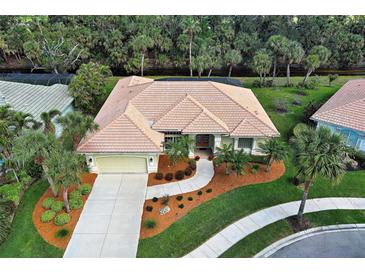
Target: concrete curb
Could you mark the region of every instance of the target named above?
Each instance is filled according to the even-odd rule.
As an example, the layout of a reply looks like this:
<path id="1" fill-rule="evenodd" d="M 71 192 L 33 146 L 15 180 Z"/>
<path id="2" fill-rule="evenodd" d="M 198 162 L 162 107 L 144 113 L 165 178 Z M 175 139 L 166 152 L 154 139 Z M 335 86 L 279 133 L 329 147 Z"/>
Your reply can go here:
<path id="1" fill-rule="evenodd" d="M 337 232 L 342 231 L 348 231 L 365 230 L 365 222 L 360 224 L 345 224 L 333 225 L 317 227 L 306 230 L 293 234 L 282 239 L 272 244 L 261 251 L 254 256 L 254 258 L 267 258 L 281 249 L 298 241 L 317 235 L 325 233 Z"/>

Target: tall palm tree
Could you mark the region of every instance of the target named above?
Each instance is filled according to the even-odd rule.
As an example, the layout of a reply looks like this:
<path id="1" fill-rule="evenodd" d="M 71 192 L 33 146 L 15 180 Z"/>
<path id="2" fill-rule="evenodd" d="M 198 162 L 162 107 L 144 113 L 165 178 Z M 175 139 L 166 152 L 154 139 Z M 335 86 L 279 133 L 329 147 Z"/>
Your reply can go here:
<path id="1" fill-rule="evenodd" d="M 61 113 L 59 110 L 55 109 L 51 110 L 50 111 L 41 113 L 40 117 L 43 123 L 44 129 L 43 127 L 43 131 L 45 134 L 50 133 L 55 134 L 55 126 L 52 121 L 56 116 L 61 115 Z"/>
<path id="2" fill-rule="evenodd" d="M 75 150 L 82 138 L 84 138 L 88 132 L 92 132 L 98 129 L 98 125 L 94 122 L 92 116 L 84 115 L 80 112 L 76 111 L 77 112 L 69 112 L 64 116 L 58 117 L 57 122 L 61 125 L 63 129 L 62 138 L 64 142 L 65 147 L 71 150 Z"/>
<path id="3" fill-rule="evenodd" d="M 182 151 L 185 158 L 188 158 L 189 154 L 189 152 L 194 150 L 195 144 L 195 140 L 189 137 L 191 136 L 188 135 L 182 135 L 177 141 L 181 146 L 183 151 Z"/>
<path id="4" fill-rule="evenodd" d="M 145 55 L 148 49 L 153 47 L 154 45 L 154 41 L 152 38 L 145 34 L 142 34 L 132 37 L 131 44 L 134 51 L 140 53 L 141 55 L 141 75 L 143 78 L 144 74 L 144 65 Z"/>
<path id="5" fill-rule="evenodd" d="M 236 173 L 236 176 L 242 175 L 244 173 L 244 169 L 245 167 L 251 159 L 251 157 L 241 149 L 242 150 L 235 150 L 232 154 L 232 162 L 234 165 Z"/>
<path id="6" fill-rule="evenodd" d="M 37 128 L 38 126 L 38 122 L 35 120 L 34 120 L 32 115 L 28 113 L 19 112 L 15 112 L 13 116 L 13 119 L 17 134 L 21 133 L 22 130 L 25 129 Z"/>
<path id="7" fill-rule="evenodd" d="M 194 33 L 198 33 L 201 31 L 200 22 L 192 16 L 188 16 L 183 18 L 182 23 L 183 33 L 188 33 L 189 35 L 189 63 L 190 77 L 194 76 L 193 75 L 192 58 L 192 53 L 193 37 Z"/>
<path id="8" fill-rule="evenodd" d="M 191 138 L 187 135 L 183 135 L 185 136 L 182 136 L 174 142 L 168 142 L 165 144 L 166 150 L 168 157 L 174 166 L 180 161 L 185 159 L 188 158 L 189 154 L 190 151 L 193 150 L 195 142 L 194 139 Z"/>
<path id="9" fill-rule="evenodd" d="M 321 177 L 336 182 L 340 180 L 345 171 L 346 167 L 345 160 L 348 153 L 348 149 L 343 136 L 336 134 L 332 134 L 328 128 L 321 127 L 317 130 L 313 128 L 306 127 L 299 136 L 293 139 L 294 158 L 298 171 L 298 175 L 302 176 L 305 180 L 304 192 L 297 216 L 299 223 L 303 225 L 303 214 L 305 205 L 309 192 L 312 181 L 316 178 Z"/>
<path id="10" fill-rule="evenodd" d="M 82 162 L 79 156 L 81 156 L 72 151 L 67 151 L 63 149 L 53 150 L 55 151 L 51 155 L 45 162 L 49 168 L 50 172 L 49 171 L 50 175 L 54 180 L 62 189 L 62 195 L 66 212 L 69 213 L 70 209 L 68 197 L 68 191 L 71 186 L 80 184 L 80 178 L 82 171 Z"/>
<path id="11" fill-rule="evenodd" d="M 234 151 L 233 146 L 232 144 L 223 144 L 222 147 L 218 147 L 217 149 L 218 151 L 218 155 L 216 159 L 216 160 L 218 164 L 219 165 L 223 163 L 225 163 L 225 174 L 228 175 L 229 175 L 229 163 L 231 163 L 233 159 L 233 155 Z"/>
<path id="12" fill-rule="evenodd" d="M 281 141 L 277 138 L 271 138 L 262 143 L 259 143 L 259 150 L 267 156 L 267 166 L 266 171 L 269 172 L 272 164 L 274 161 L 278 162 L 284 159 L 288 154 L 288 149 L 284 142 Z"/>
<path id="13" fill-rule="evenodd" d="M 224 59 L 226 63 L 229 67 L 229 70 L 228 77 L 231 77 L 232 70 L 233 66 L 237 65 L 238 64 L 242 61 L 242 57 L 239 51 L 237 50 L 231 49 L 225 54 Z"/>

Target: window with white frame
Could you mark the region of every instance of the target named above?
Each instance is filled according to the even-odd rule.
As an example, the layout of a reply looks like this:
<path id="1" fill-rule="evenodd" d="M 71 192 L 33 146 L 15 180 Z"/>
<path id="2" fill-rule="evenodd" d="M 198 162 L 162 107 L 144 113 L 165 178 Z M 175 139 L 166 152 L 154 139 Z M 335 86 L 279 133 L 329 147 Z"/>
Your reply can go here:
<path id="1" fill-rule="evenodd" d="M 253 139 L 251 138 L 239 138 L 238 141 L 238 148 L 245 149 L 252 149 L 253 141 Z"/>
<path id="2" fill-rule="evenodd" d="M 166 149 L 166 144 L 169 143 L 173 143 L 177 141 L 181 136 L 181 132 L 164 132 L 164 149 Z"/>

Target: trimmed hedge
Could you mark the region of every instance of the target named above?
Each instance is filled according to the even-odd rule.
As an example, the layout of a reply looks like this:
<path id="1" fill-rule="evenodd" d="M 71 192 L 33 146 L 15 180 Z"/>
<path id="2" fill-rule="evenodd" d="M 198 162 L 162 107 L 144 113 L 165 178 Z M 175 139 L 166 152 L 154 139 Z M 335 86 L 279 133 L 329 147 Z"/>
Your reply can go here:
<path id="1" fill-rule="evenodd" d="M 52 204 L 51 209 L 51 210 L 57 213 L 61 211 L 63 208 L 63 202 L 59 201 L 56 201 Z"/>
<path id="2" fill-rule="evenodd" d="M 41 216 L 41 222 L 46 223 L 48 223 L 53 220 L 56 215 L 56 212 L 52 210 L 46 210 Z"/>
<path id="3" fill-rule="evenodd" d="M 80 198 L 76 198 L 74 199 L 70 199 L 69 203 L 70 207 L 71 210 L 80 209 L 83 205 L 83 200 Z"/>
<path id="4" fill-rule="evenodd" d="M 70 200 L 75 199 L 80 199 L 82 198 L 82 194 L 80 190 L 75 190 L 71 192 L 69 196 L 69 198 Z"/>
<path id="5" fill-rule="evenodd" d="M 54 224 L 58 226 L 61 226 L 66 224 L 69 223 L 70 219 L 70 218 L 69 214 L 65 213 L 62 213 L 58 215 L 54 218 Z"/>

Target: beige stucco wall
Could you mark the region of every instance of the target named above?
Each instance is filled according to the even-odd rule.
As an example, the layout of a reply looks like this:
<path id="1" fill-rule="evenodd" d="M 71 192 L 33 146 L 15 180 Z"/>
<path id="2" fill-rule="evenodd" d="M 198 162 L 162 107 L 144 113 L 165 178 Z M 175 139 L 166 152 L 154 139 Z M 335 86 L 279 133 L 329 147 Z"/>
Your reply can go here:
<path id="1" fill-rule="evenodd" d="M 234 139 L 230 137 L 226 136 L 222 136 L 221 139 L 222 146 L 224 144 L 230 145 L 228 144 L 230 144 L 234 145 L 233 144 Z"/>

